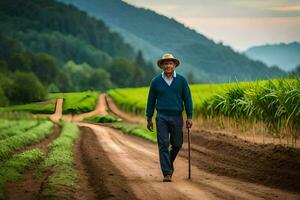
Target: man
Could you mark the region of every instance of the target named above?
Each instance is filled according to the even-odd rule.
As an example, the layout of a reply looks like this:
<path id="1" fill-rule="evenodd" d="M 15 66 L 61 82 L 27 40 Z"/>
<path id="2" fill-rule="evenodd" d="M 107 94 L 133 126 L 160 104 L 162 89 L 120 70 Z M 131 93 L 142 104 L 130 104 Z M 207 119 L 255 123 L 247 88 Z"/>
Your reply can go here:
<path id="1" fill-rule="evenodd" d="M 175 68 L 179 66 L 180 62 L 178 59 L 174 58 L 172 54 L 166 54 L 156 62 L 158 66 L 163 69 L 163 72 L 152 79 L 149 92 L 146 112 L 147 120 L 147 128 L 151 131 L 153 131 L 153 125 L 152 118 L 155 107 L 157 111 L 156 120 L 157 135 L 159 152 L 159 156 L 161 168 L 164 177 L 163 182 L 170 182 L 174 171 L 174 161 L 183 143 L 183 118 L 182 114 L 183 110 L 183 103 L 187 114 L 186 127 L 191 129 L 192 123 L 192 117 L 193 107 L 190 89 L 187 80 L 180 74 L 176 73 Z M 169 144 L 171 144 L 171 148 L 169 152 Z"/>

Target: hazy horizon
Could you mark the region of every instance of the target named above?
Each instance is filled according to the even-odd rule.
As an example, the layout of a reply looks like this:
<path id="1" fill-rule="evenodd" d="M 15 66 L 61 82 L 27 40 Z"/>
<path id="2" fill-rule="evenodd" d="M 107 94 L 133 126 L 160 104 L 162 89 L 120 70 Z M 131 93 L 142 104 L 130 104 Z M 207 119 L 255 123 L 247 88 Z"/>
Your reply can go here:
<path id="1" fill-rule="evenodd" d="M 239 51 L 243 51 L 251 47 L 261 45 L 279 43 L 288 43 L 296 41 L 300 42 L 300 0 L 270 0 L 266 1 L 252 0 L 229 0 L 225 2 L 218 0 L 187 0 L 183 2 L 178 0 L 173 0 L 171 5 L 169 1 L 163 0 L 154 0 L 150 1 L 142 0 L 123 0 L 126 2 L 135 6 L 153 10 L 158 13 L 166 16 L 171 17 L 211 39 L 217 42 L 223 42 L 223 44 L 228 45 Z"/>

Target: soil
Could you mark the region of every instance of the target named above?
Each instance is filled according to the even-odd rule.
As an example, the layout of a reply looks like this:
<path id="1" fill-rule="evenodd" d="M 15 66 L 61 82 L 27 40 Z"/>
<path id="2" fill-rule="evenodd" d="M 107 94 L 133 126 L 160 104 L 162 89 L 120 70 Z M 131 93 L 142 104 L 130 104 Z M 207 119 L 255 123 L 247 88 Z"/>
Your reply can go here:
<path id="1" fill-rule="evenodd" d="M 32 164 L 24 173 L 21 179 L 15 182 L 12 182 L 7 184 L 5 189 L 5 193 L 6 199 L 17 200 L 35 200 L 40 199 L 40 194 L 43 183 L 47 178 L 48 177 L 50 172 L 46 172 L 42 174 L 37 174 L 36 170 L 38 166 L 41 163 L 39 161 L 32 163 Z M 28 146 L 26 149 L 22 150 L 23 151 L 29 150 L 37 148 L 40 148 L 45 154 L 47 157 L 48 151 L 47 145 L 49 144 L 59 136 L 61 131 L 61 127 L 57 124 L 55 124 L 55 127 L 53 132 L 49 138 L 47 138 L 40 143 L 38 144 Z M 21 153 L 21 150 L 20 152 L 17 153 Z"/>
<path id="2" fill-rule="evenodd" d="M 74 147 L 75 167 L 79 172 L 80 178 L 80 186 L 76 194 L 76 199 L 136 199 L 125 178 L 109 159 L 107 153 L 99 143 L 95 134 L 90 128 L 85 127 L 81 127 L 81 136 Z"/>
<path id="3" fill-rule="evenodd" d="M 192 132 L 192 144 L 191 149 L 192 159 L 192 163 L 199 168 L 211 173 L 232 177 L 251 182 L 278 188 L 291 191 L 300 192 L 300 149 L 285 147 L 280 145 L 268 144 L 256 144 L 235 137 L 231 137 L 220 133 L 212 133 L 208 131 Z M 187 145 L 185 144 L 182 151 L 180 152 L 180 156 L 187 158 Z"/>
<path id="4" fill-rule="evenodd" d="M 212 158 L 206 157 L 194 150 L 192 153 L 192 180 L 187 179 L 188 166 L 188 162 L 184 155 L 178 157 L 175 162 L 175 172 L 173 176 L 173 182 L 169 183 L 162 182 L 162 174 L 160 170 L 157 145 L 140 138 L 124 134 L 120 131 L 106 127 L 93 124 L 83 123 L 79 123 L 80 126 L 91 128 L 96 136 L 95 142 L 102 146 L 104 152 L 96 151 L 99 154 L 104 153 L 114 165 L 122 174 L 116 179 L 124 183 L 121 185 L 129 185 L 137 199 L 299 199 L 300 195 L 296 188 L 289 188 L 289 190 L 283 187 L 270 187 L 258 178 L 259 176 L 251 170 L 250 166 L 240 164 L 244 167 L 233 167 L 238 165 L 238 158 L 227 156 L 232 163 L 232 167 L 228 167 L 221 163 L 226 160 L 224 155 L 226 151 L 220 149 L 213 154 L 212 150 L 202 147 L 207 151 L 211 151 Z M 240 174 L 248 172 L 249 177 L 253 176 L 257 181 L 248 180 L 247 178 L 242 178 Z M 113 193 L 114 198 L 120 199 L 124 197 L 120 192 Z M 116 187 L 120 190 L 120 185 L 110 185 L 104 181 L 107 186 L 108 190 Z M 231 175 L 227 171 L 238 174 L 236 177 Z M 93 170 L 94 173 L 103 171 L 98 169 Z M 220 173 L 219 168 L 227 173 Z M 180 154 L 186 154 L 185 149 Z M 254 163 L 260 160 L 251 160 Z M 84 146 L 90 146 L 89 142 Z M 193 149 L 198 148 L 193 145 Z M 282 181 L 282 177 L 277 179 Z M 108 194 L 112 193 L 101 191 Z M 205 166 L 201 168 L 200 164 Z M 232 147 L 232 151 L 236 150 Z M 105 166 L 104 162 L 101 166 Z M 295 170 L 294 174 L 298 173 Z"/>

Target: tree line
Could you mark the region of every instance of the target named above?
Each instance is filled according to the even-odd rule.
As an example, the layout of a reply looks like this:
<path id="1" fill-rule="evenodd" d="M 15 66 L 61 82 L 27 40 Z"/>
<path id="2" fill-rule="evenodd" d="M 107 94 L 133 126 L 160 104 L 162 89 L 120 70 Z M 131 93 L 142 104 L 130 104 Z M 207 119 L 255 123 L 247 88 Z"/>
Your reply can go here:
<path id="1" fill-rule="evenodd" d="M 104 91 L 111 88 L 118 87 L 126 87 L 147 86 L 156 72 L 152 64 L 145 60 L 141 51 L 135 52 L 129 44 L 125 43 L 120 35 L 111 31 L 104 22 L 89 16 L 85 13 L 70 5 L 63 4 L 53 0 L 35 0 L 31 1 L 21 0 L 17 0 L 12 3 L 8 0 L 4 0 L 0 2 L 0 106 L 44 100 L 48 92 L 65 92 L 89 90 L 99 90 Z"/>

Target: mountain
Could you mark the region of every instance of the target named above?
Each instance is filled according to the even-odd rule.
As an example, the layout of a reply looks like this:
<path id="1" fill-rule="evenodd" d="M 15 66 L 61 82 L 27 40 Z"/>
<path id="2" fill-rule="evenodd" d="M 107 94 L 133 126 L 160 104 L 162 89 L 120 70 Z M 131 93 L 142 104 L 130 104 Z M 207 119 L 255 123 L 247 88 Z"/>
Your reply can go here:
<path id="1" fill-rule="evenodd" d="M 277 68 L 270 68 L 260 61 L 253 61 L 246 56 L 235 51 L 231 48 L 220 43 L 216 43 L 203 35 L 189 28 L 173 19 L 168 18 L 148 9 L 140 8 L 134 6 L 120 0 L 59 0 L 63 2 L 74 5 L 95 17 L 102 20 L 109 25 L 111 29 L 119 33 L 124 37 L 125 41 L 129 43 L 137 50 L 142 50 L 146 58 L 150 60 L 155 64 L 156 60 L 161 57 L 163 53 L 168 52 L 172 53 L 182 61 L 182 65 L 177 70 L 188 76 L 193 78 L 195 82 L 225 82 L 235 80 L 241 81 L 279 77 L 285 77 L 286 73 Z"/>
<path id="2" fill-rule="evenodd" d="M 44 91 L 42 95 L 37 95 L 36 100 L 40 100 L 46 95 L 47 91 L 54 92 L 62 92 L 92 90 L 99 90 L 104 91 L 113 87 L 135 87 L 148 85 L 155 72 L 152 63 L 146 62 L 142 53 L 134 50 L 132 46 L 125 41 L 121 35 L 111 30 L 109 26 L 103 21 L 90 16 L 85 12 L 80 10 L 74 6 L 52 0 L 14 0 L 13 2 L 9 0 L 0 0 L 0 93 L 5 95 L 9 99 L 4 101 L 0 105 L 5 105 L 9 103 L 23 103 L 30 100 L 28 97 L 35 95 L 35 86 L 40 91 Z M 23 89 L 32 92 L 27 94 L 26 100 L 24 95 L 18 95 L 18 92 L 10 92 L 16 88 Z M 26 88 L 32 79 L 31 88 Z M 126 76 L 123 80 L 117 78 Z M 18 77 L 22 77 L 19 82 Z"/>
<path id="3" fill-rule="evenodd" d="M 244 52 L 247 56 L 253 59 L 262 61 L 263 62 L 270 66 L 274 66 L 275 65 L 282 69 L 282 70 L 289 71 L 296 68 L 296 66 L 300 64 L 300 42 L 294 42 L 290 43 L 268 44 L 267 45 L 255 46 L 248 49 Z"/>
<path id="4" fill-rule="evenodd" d="M 53 0 L 33 0 L 29 1 L 21 0 L 15 0 L 13 4 L 8 0 L 2 0 L 0 3 L 0 25 L 2 34 L 9 35 L 23 43 L 27 47 L 35 51 L 45 51 L 64 61 L 71 59 L 80 62 L 87 62 L 92 65 L 98 65 L 114 57 L 120 56 L 130 58 L 134 58 L 135 55 L 131 46 L 124 42 L 122 37 L 118 34 L 112 32 L 104 22 L 90 17 L 85 13 L 72 6 L 57 2 Z M 98 63 L 91 60 L 96 60 L 97 56 Z"/>

